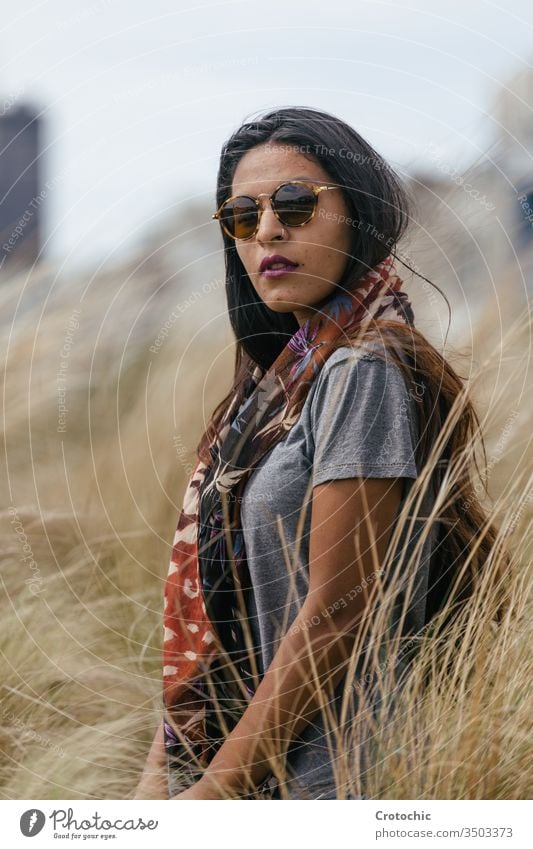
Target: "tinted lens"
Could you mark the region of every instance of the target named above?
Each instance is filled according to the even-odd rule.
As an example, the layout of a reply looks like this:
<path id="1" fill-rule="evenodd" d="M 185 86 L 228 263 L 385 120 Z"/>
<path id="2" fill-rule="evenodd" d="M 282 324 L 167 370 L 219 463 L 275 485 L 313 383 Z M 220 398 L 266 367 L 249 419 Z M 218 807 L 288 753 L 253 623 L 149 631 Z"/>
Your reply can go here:
<path id="1" fill-rule="evenodd" d="M 303 185 L 295 184 L 288 184 L 280 188 L 273 197 L 273 204 L 282 222 L 288 226 L 297 226 L 305 223 L 312 217 L 315 206 L 315 194 L 311 189 Z"/>
<path id="2" fill-rule="evenodd" d="M 253 234 L 257 224 L 257 208 L 253 199 L 245 196 L 241 196 L 229 201 L 222 208 L 220 219 L 221 223 L 232 236 L 237 239 L 248 238 Z"/>

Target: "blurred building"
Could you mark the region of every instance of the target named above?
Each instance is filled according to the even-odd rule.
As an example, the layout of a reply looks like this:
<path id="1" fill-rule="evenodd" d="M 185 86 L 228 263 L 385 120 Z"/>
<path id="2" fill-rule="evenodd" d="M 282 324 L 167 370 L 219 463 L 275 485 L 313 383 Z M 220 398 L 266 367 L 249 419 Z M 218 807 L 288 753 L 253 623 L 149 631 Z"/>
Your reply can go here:
<path id="1" fill-rule="evenodd" d="M 0 267 L 16 261 L 16 265 L 33 263 L 38 256 L 41 245 L 42 211 L 45 193 L 41 191 L 40 164 L 41 145 L 40 140 L 41 123 L 36 111 L 26 105 L 13 105 L 0 114 Z"/>
<path id="2" fill-rule="evenodd" d="M 410 181 L 410 188 L 416 205 L 414 231 L 411 247 L 425 269 L 423 273 L 458 300 L 467 301 L 470 307 L 497 293 L 509 272 L 514 272 L 518 279 L 522 298 L 533 295 L 533 71 L 528 69 L 510 78 L 494 95 L 486 113 L 493 130 L 492 142 L 475 163 L 466 170 L 461 169 L 435 146 L 430 146 L 428 151 L 434 167 L 431 173 L 414 173 Z"/>
<path id="3" fill-rule="evenodd" d="M 516 74 L 498 94 L 495 104 L 495 117 L 501 128 L 501 144 L 498 159 L 517 192 L 517 201 L 514 211 L 516 222 L 518 247 L 526 246 L 533 241 L 533 70 L 529 70 Z"/>

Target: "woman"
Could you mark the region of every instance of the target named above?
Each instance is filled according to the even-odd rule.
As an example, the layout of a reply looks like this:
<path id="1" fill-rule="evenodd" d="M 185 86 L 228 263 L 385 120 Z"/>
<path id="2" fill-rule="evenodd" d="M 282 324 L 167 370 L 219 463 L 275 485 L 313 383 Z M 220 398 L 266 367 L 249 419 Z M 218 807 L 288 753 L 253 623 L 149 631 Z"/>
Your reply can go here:
<path id="1" fill-rule="evenodd" d="M 177 527 L 165 593 L 164 691 L 165 715 L 155 737 L 136 798 L 165 797 L 165 764 L 169 764 L 169 794 L 172 799 L 261 798 L 288 799 L 366 798 L 364 776 L 372 761 L 372 721 L 382 701 L 377 683 L 385 669 L 392 673 L 388 692 L 400 684 L 414 651 L 393 653 L 393 644 L 411 647 L 447 603 L 448 621 L 469 595 L 494 538 L 475 496 L 468 467 L 457 474 L 453 496 L 435 508 L 443 473 L 474 436 L 478 421 L 457 374 L 415 327 L 413 309 L 395 263 L 395 249 L 408 221 L 408 199 L 397 176 L 362 137 L 335 116 L 309 108 L 278 109 L 240 127 L 223 147 L 218 178 L 216 219 L 220 222 L 225 251 L 229 316 L 237 342 L 233 386 L 216 410 L 201 441 Z M 412 496 L 424 470 L 430 469 L 417 499 Z M 460 417 L 449 413 L 460 399 Z M 447 416 L 449 432 L 441 439 Z"/>

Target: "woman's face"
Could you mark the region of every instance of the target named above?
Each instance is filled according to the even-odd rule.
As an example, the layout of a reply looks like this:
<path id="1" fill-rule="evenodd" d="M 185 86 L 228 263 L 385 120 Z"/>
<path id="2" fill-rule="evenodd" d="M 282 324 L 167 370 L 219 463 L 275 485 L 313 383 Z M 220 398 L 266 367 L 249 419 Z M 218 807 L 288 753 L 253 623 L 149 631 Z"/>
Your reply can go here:
<path id="1" fill-rule="evenodd" d="M 352 231 L 346 219 L 350 214 L 340 188 L 319 193 L 317 210 L 311 221 L 300 227 L 289 227 L 281 223 L 275 215 L 267 198 L 260 198 L 263 209 L 259 227 L 255 235 L 248 240 L 236 242 L 236 249 L 255 290 L 264 303 L 274 312 L 293 312 L 301 327 L 305 320 L 312 317 L 320 305 L 332 292 L 340 280 L 349 259 Z M 286 144 L 266 143 L 252 148 L 239 161 L 233 179 L 231 195 L 243 194 L 254 197 L 266 192 L 269 196 L 282 181 L 294 179 L 307 179 L 318 185 L 333 183 L 331 177 L 318 163 Z M 268 277 L 259 271 L 262 259 L 273 254 L 279 254 L 298 264 L 296 268 L 277 277 Z"/>

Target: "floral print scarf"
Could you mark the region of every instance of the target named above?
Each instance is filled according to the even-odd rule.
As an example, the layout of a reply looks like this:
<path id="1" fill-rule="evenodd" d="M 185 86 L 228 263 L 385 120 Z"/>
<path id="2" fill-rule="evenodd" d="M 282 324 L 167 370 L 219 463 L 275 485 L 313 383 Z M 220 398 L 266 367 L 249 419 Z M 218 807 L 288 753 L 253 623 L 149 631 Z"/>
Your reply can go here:
<path id="1" fill-rule="evenodd" d="M 191 781 L 198 779 L 229 731 L 234 727 L 259 684 L 256 648 L 251 643 L 246 614 L 246 597 L 250 591 L 239 509 L 247 479 L 260 460 L 295 424 L 312 383 L 341 338 L 360 331 L 367 322 L 381 318 L 397 320 L 414 326 L 413 310 L 390 255 L 360 278 L 353 292 L 343 288 L 296 331 L 266 373 L 257 365 L 244 386 L 244 401 L 235 409 L 242 395 L 235 394 L 224 414 L 216 437 L 209 448 L 212 463 L 197 462 L 188 482 L 177 524 L 165 588 L 163 670 L 164 738 L 169 769 Z"/>

